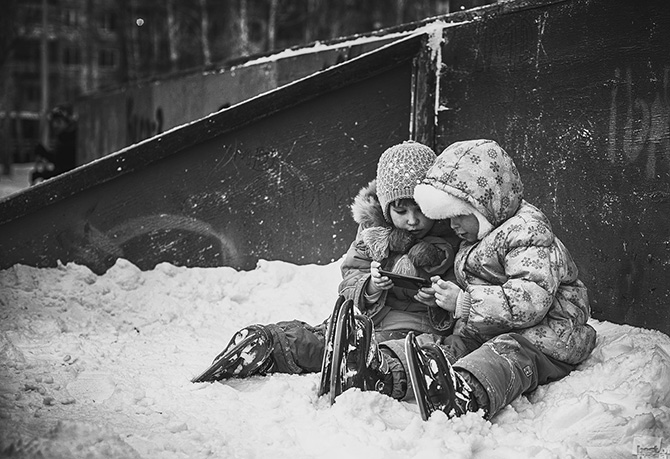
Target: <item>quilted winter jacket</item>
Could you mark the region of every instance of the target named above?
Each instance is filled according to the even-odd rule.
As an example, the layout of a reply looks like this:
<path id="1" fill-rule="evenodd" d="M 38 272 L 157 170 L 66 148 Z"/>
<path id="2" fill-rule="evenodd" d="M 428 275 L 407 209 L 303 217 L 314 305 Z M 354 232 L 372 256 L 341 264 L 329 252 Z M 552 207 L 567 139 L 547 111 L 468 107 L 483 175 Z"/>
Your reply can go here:
<path id="1" fill-rule="evenodd" d="M 519 333 L 548 355 L 558 360 L 574 365 L 587 358 L 595 346 L 596 332 L 587 322 L 590 316 L 590 306 L 586 286 L 578 279 L 578 270 L 568 250 L 554 234 L 548 218 L 537 208 L 522 199 L 523 185 L 511 158 L 493 141 L 469 141 L 462 144 L 455 154 L 460 157 L 455 167 L 444 170 L 439 159 L 429 172 L 425 184 L 436 179 L 450 184 L 493 225 L 493 229 L 475 243 L 463 242 L 456 256 L 454 268 L 458 282 L 465 291 L 462 314 L 456 325 L 456 332 L 483 341 L 507 332 Z"/>
<path id="2" fill-rule="evenodd" d="M 339 287 L 339 293 L 348 299 L 352 299 L 359 311 L 371 317 L 376 328 L 390 309 L 405 310 L 425 310 L 428 316 L 430 328 L 416 331 L 445 334 L 453 327 L 453 314 L 436 307 L 430 308 L 413 299 L 415 292 L 398 287 L 385 291 L 377 302 L 368 306 L 363 297 L 366 285 L 370 278 L 370 263 L 374 260 L 380 262 L 382 269 L 422 277 L 427 279 L 434 275 L 454 279 L 452 267 L 458 238 L 454 234 L 447 222 L 436 222 L 428 235 L 418 241 L 409 233 L 395 228 L 385 220 L 376 193 L 376 185 L 374 180 L 362 188 L 351 207 L 354 219 L 359 225 L 356 239 L 352 243 L 341 266 L 343 280 Z M 439 260 L 433 259 L 428 265 L 426 259 L 415 253 L 421 243 L 432 245 L 440 255 Z M 411 261 L 410 270 L 407 269 L 407 261 Z"/>

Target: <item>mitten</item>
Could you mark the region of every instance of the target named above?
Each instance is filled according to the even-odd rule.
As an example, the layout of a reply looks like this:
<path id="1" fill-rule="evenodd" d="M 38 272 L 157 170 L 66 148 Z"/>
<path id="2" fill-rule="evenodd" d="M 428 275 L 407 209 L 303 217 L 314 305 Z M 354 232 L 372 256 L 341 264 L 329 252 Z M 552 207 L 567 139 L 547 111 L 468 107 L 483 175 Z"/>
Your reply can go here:
<path id="1" fill-rule="evenodd" d="M 423 241 L 420 241 L 411 248 L 408 253 L 409 258 L 416 267 L 426 267 L 437 266 L 443 262 L 446 258 L 445 252 L 434 245 Z"/>
<path id="2" fill-rule="evenodd" d="M 393 266 L 391 271 L 398 274 L 413 276 L 420 276 L 416 266 L 412 263 L 407 254 L 402 256 L 396 260 Z"/>
<path id="3" fill-rule="evenodd" d="M 367 228 L 362 231 L 356 244 L 356 249 L 360 252 L 364 254 L 369 258 L 375 261 L 381 261 L 389 256 L 389 233 L 391 232 L 391 228 L 376 226 L 374 227 Z"/>
<path id="4" fill-rule="evenodd" d="M 407 231 L 398 228 L 394 228 L 390 230 L 388 237 L 388 244 L 390 251 L 403 253 L 407 253 L 409 249 L 414 243 L 416 239 L 412 234 Z"/>

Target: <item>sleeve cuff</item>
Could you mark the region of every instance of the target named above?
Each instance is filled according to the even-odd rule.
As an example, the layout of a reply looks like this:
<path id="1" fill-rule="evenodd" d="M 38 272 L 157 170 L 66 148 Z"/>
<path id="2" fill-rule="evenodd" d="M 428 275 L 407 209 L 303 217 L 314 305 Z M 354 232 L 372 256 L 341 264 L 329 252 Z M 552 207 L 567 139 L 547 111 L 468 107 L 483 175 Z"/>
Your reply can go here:
<path id="1" fill-rule="evenodd" d="M 372 304 L 378 301 L 380 298 L 383 292 L 382 290 L 379 291 L 374 294 L 370 295 L 364 290 L 363 295 L 364 299 L 367 304 Z"/>
<path id="2" fill-rule="evenodd" d="M 471 295 L 463 289 L 459 294 L 457 299 L 456 308 L 454 313 L 454 317 L 457 318 L 467 320 L 470 312 L 471 304 Z"/>

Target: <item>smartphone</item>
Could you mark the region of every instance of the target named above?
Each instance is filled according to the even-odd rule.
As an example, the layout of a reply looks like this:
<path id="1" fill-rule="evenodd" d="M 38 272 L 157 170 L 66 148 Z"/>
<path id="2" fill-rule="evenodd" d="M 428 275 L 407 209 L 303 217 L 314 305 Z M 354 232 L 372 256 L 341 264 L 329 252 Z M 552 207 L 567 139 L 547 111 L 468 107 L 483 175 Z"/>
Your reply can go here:
<path id="1" fill-rule="evenodd" d="M 391 272 L 385 271 L 380 269 L 379 272 L 382 276 L 386 276 L 393 281 L 394 286 L 408 289 L 417 290 L 423 287 L 429 287 L 432 285 L 432 281 L 422 278 L 413 276 L 403 275 Z"/>

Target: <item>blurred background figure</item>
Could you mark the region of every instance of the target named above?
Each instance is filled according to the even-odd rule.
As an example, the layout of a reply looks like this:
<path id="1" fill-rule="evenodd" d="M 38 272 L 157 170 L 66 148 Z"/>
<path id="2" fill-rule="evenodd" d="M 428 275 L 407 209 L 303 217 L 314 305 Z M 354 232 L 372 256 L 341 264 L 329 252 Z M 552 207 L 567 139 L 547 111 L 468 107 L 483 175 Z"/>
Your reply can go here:
<path id="1" fill-rule="evenodd" d="M 30 178 L 31 185 L 68 171 L 76 167 L 76 157 L 77 129 L 76 120 L 71 105 L 59 105 L 52 109 L 48 116 L 52 141 L 49 147 L 39 144 L 35 147 L 36 162 Z"/>

